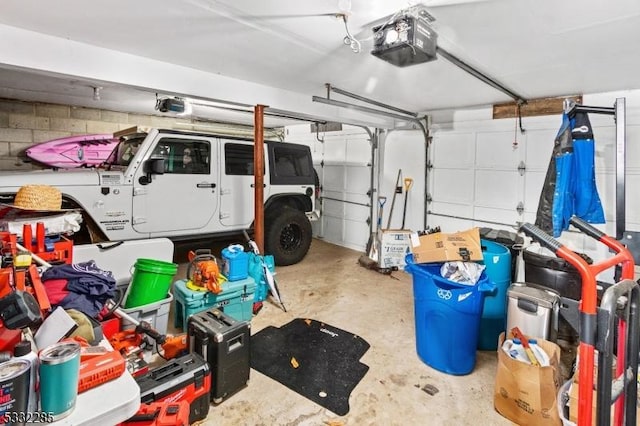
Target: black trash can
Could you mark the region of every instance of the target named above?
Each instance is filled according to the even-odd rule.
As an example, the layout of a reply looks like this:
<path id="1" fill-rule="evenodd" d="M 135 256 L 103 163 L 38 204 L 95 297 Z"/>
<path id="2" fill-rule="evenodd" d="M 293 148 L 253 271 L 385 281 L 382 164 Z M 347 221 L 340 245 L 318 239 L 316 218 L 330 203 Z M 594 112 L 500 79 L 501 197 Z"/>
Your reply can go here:
<path id="1" fill-rule="evenodd" d="M 577 300 L 581 300 L 582 281 L 578 270 L 566 261 L 551 254 L 543 254 L 539 252 L 541 246 L 534 244 L 523 251 L 523 257 L 525 273 L 525 282 L 532 283 L 554 290 L 563 297 L 570 299 Z M 574 329 L 564 317 L 560 316 L 558 324 L 558 339 L 564 340 L 570 342 L 577 342 L 579 335 L 578 331 Z"/>

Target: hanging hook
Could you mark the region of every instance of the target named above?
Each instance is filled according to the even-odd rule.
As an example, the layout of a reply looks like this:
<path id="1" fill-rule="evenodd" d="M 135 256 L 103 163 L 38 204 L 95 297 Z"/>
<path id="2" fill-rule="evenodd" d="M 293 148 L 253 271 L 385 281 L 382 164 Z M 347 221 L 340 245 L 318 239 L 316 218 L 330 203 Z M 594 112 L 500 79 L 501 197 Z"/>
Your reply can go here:
<path id="1" fill-rule="evenodd" d="M 319 129 L 320 123 L 316 122 L 316 138 L 320 143 L 324 143 L 324 134 L 322 138 L 322 140 L 319 136 Z"/>
<path id="2" fill-rule="evenodd" d="M 522 103 L 518 102 L 517 105 L 517 112 L 518 120 L 520 131 L 523 135 L 526 131 L 527 130 L 523 128 L 522 123 L 522 118 L 521 109 Z"/>

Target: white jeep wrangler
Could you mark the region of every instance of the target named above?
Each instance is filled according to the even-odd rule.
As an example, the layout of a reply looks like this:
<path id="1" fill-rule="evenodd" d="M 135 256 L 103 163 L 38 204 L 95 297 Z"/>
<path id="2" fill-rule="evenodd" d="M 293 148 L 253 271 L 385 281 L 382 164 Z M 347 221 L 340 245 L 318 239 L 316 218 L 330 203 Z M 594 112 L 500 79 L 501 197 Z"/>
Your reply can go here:
<path id="1" fill-rule="evenodd" d="M 233 234 L 252 227 L 254 214 L 253 140 L 249 139 L 173 130 L 153 129 L 142 131 L 135 128 L 116 133 L 121 141 L 102 167 L 95 169 L 47 170 L 22 173 L 6 172 L 0 174 L 0 202 L 11 202 L 20 186 L 31 184 L 45 184 L 57 187 L 63 193 L 63 207 L 82 209 L 85 228 L 92 241 L 101 240 L 116 241 L 160 237 L 167 237 L 174 240 L 203 239 Z M 312 234 L 310 221 L 318 218 L 314 209 L 317 181 L 309 147 L 302 145 L 265 141 L 265 253 L 273 255 L 278 265 L 296 264 L 305 256 L 309 248 Z"/>

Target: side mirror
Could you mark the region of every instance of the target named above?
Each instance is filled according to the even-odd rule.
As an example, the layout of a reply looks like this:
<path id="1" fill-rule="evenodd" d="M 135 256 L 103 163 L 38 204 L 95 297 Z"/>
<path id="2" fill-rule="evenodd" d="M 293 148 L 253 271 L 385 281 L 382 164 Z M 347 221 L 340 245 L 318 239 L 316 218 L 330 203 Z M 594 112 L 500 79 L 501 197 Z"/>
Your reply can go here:
<path id="1" fill-rule="evenodd" d="M 165 158 L 150 158 L 143 163 L 143 171 L 145 175 L 140 177 L 139 184 L 146 185 L 152 182 L 152 174 L 164 174 L 165 170 Z"/>
<path id="2" fill-rule="evenodd" d="M 165 158 L 151 158 L 146 160 L 143 167 L 143 171 L 147 174 L 164 174 L 165 170 Z"/>

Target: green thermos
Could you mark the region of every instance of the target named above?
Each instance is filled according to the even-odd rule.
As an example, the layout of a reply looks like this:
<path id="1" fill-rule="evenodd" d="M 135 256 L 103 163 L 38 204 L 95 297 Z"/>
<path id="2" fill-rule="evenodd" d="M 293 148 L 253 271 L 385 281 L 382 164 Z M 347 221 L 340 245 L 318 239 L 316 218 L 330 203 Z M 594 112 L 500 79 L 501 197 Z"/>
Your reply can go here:
<path id="1" fill-rule="evenodd" d="M 52 414 L 54 421 L 68 416 L 74 409 L 77 397 L 80 362 L 80 344 L 73 342 L 60 342 L 44 348 L 39 354 L 40 362 L 39 372 L 40 376 L 40 397 L 41 411 Z"/>

